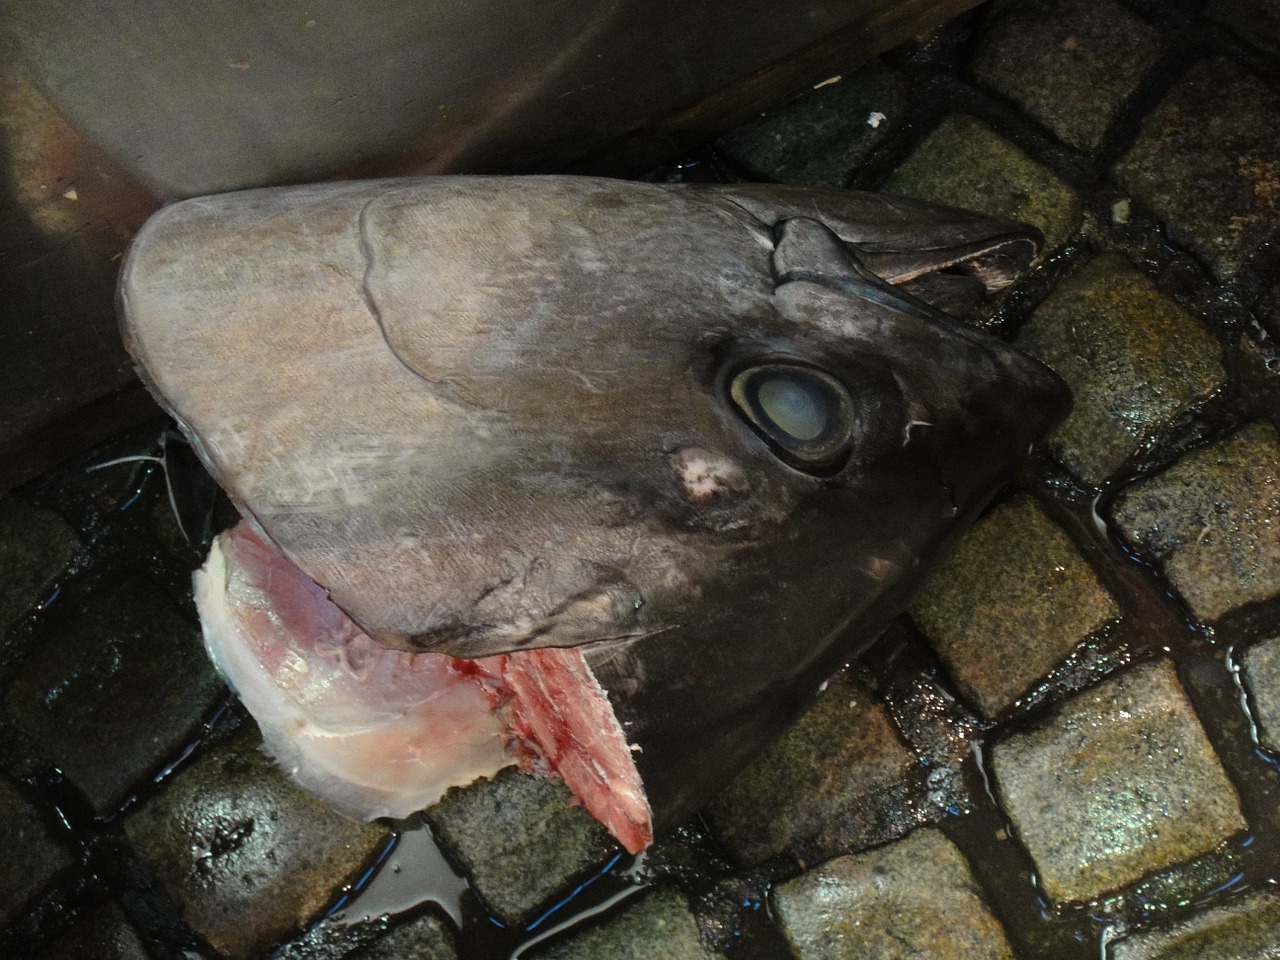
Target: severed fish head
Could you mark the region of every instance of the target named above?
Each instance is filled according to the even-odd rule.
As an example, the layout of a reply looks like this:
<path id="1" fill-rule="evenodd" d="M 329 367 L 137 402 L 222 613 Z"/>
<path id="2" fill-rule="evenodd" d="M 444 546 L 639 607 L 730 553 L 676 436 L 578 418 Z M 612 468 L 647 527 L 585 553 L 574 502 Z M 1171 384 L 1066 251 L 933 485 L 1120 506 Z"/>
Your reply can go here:
<path id="1" fill-rule="evenodd" d="M 253 543 L 287 557 L 376 648 L 492 661 L 493 676 L 539 663 L 571 664 L 584 698 L 607 704 L 659 828 L 689 812 L 810 700 L 820 681 L 885 626 L 957 527 L 979 511 L 1031 444 L 1064 416 L 1070 400 L 1062 383 L 1041 364 L 947 317 L 1006 284 L 1036 256 L 1038 236 L 1023 225 L 878 195 L 765 186 L 660 186 L 583 178 L 433 178 L 270 189 L 186 201 L 159 212 L 137 238 L 120 281 L 124 336 L 142 374 L 253 528 Z M 553 714 L 577 709 L 546 693 Z"/>

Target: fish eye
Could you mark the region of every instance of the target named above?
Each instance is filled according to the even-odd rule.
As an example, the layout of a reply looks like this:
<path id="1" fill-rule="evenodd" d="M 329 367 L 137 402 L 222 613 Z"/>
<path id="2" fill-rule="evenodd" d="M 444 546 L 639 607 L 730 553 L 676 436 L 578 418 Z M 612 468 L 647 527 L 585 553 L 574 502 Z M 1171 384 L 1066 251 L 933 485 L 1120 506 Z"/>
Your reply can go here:
<path id="1" fill-rule="evenodd" d="M 743 368 L 732 379 L 728 390 L 734 409 L 781 460 L 801 471 L 819 475 L 828 475 L 840 469 L 850 453 L 855 422 L 852 398 L 839 380 L 819 369 L 799 363 L 765 362 Z"/>

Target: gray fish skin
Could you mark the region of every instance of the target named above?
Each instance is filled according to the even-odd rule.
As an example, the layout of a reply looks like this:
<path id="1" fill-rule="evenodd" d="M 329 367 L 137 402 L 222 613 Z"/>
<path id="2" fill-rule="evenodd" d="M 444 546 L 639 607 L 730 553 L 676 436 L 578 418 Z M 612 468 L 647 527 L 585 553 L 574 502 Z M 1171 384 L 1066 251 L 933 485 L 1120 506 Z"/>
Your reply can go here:
<path id="1" fill-rule="evenodd" d="M 1035 257 L 1039 236 L 1018 224 L 878 195 L 765 186 L 671 187 L 590 178 L 430 178 L 270 189 L 185 201 L 159 213 L 137 238 L 120 280 L 123 334 L 146 383 L 174 415 L 241 512 L 379 642 L 467 658 L 546 645 L 579 647 L 622 722 L 660 831 L 689 813 L 811 699 L 822 680 L 884 628 L 954 533 L 983 507 L 1034 441 L 1066 415 L 1070 395 L 1050 370 L 907 292 L 950 306 L 1006 284 Z M 818 370 L 848 392 L 850 449 L 841 461 L 815 471 L 786 462 L 730 399 L 735 374 L 767 362 Z"/>

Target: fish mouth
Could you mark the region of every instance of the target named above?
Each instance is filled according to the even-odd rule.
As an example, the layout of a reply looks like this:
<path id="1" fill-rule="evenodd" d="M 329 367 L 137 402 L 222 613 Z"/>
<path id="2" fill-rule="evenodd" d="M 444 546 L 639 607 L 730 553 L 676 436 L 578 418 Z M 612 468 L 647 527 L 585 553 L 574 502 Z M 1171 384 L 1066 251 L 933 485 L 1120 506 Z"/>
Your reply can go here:
<path id="1" fill-rule="evenodd" d="M 212 660 L 258 723 L 266 749 L 296 782 L 355 819 L 405 818 L 435 803 L 450 787 L 460 787 L 510 766 L 561 778 L 586 809 L 632 854 L 653 841 L 653 817 L 629 745 L 606 695 L 577 648 L 542 648 L 467 661 L 432 652 L 411 653 L 378 645 L 326 597 L 325 591 L 242 521 L 216 538 L 204 566 L 194 574 L 195 595 L 206 646 Z"/>

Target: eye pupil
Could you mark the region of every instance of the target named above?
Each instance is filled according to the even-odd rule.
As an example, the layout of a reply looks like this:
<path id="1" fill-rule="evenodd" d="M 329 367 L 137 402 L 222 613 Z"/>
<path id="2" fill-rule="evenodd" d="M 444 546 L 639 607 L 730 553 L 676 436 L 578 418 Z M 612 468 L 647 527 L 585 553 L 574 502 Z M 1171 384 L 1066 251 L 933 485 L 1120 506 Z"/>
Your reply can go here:
<path id="1" fill-rule="evenodd" d="M 730 399 L 735 410 L 777 457 L 793 467 L 809 473 L 827 475 L 838 471 L 848 459 L 852 446 L 856 417 L 852 399 L 843 384 L 825 371 L 798 362 L 764 362 L 740 370 L 729 383 Z"/>
<path id="2" fill-rule="evenodd" d="M 820 436 L 827 424 L 829 399 L 813 388 L 811 384 L 794 377 L 787 373 L 774 373 L 757 386 L 757 397 L 762 412 L 780 429 L 797 440 L 812 441 Z"/>

